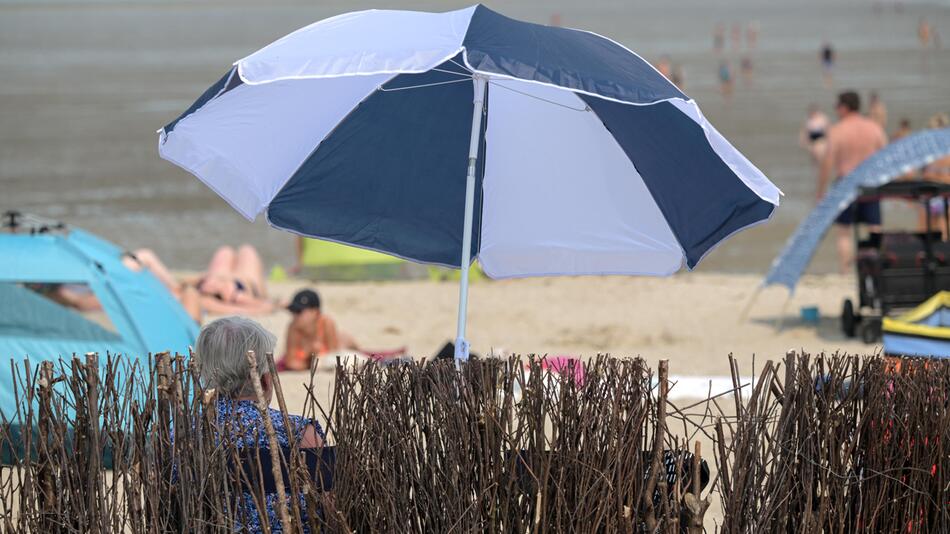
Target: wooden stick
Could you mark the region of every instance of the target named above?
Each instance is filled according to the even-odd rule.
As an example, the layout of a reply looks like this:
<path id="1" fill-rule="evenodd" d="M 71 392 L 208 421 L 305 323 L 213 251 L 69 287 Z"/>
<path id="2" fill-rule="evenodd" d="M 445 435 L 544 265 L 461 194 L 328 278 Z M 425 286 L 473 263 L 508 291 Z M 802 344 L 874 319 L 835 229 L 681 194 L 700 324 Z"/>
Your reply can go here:
<path id="1" fill-rule="evenodd" d="M 247 359 L 249 366 L 249 373 L 258 401 L 258 406 L 269 442 L 269 446 L 272 463 L 272 471 L 277 489 L 278 510 L 283 532 L 289 533 L 295 531 L 287 509 L 287 499 L 281 467 L 281 458 L 279 446 L 270 416 L 268 412 L 268 407 L 261 384 L 261 377 L 257 369 L 257 361 L 254 351 L 246 351 Z"/>

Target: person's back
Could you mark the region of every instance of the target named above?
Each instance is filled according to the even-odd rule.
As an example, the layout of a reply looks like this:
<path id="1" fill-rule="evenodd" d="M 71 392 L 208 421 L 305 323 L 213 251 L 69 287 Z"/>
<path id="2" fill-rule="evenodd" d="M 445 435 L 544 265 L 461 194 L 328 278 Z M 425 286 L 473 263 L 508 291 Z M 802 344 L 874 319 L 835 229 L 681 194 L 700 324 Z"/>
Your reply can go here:
<path id="1" fill-rule="evenodd" d="M 856 113 L 850 113 L 832 126 L 828 131 L 829 149 L 834 160 L 834 169 L 836 177 L 840 178 L 850 173 L 864 161 L 887 143 L 886 134 L 879 124 L 873 120 Z"/>
<path id="2" fill-rule="evenodd" d="M 860 98 L 855 91 L 846 91 L 839 94 L 835 110 L 840 120 L 828 130 L 828 146 L 820 168 L 816 199 L 822 199 L 831 183 L 850 173 L 864 161 L 887 143 L 886 135 L 879 124 L 860 114 Z M 849 226 L 858 223 L 868 224 L 871 232 L 879 231 L 881 220 L 880 203 L 875 200 L 864 201 L 858 200 L 840 212 L 836 220 L 837 246 L 839 257 L 839 268 L 842 273 L 846 273 L 854 257 L 851 242 L 853 238 Z"/>

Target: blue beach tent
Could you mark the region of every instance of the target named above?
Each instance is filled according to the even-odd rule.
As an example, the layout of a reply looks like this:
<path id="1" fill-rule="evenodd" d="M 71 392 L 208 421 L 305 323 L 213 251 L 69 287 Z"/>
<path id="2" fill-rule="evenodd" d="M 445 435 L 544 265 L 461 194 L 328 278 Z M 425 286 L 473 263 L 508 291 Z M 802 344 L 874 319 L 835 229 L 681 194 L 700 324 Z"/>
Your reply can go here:
<path id="1" fill-rule="evenodd" d="M 14 378 L 9 359 L 15 360 L 22 372 L 21 360 L 28 358 L 34 368 L 43 360 L 56 360 L 97 351 L 104 366 L 106 353 L 121 355 L 145 363 L 148 354 L 166 351 L 185 353 L 197 337 L 197 325 L 161 283 L 148 271 L 133 271 L 122 263 L 122 249 L 80 229 L 67 228 L 62 231 L 35 233 L 0 233 L 0 411 L 9 417 L 15 402 L 13 395 Z M 86 287 L 101 303 L 105 326 L 30 289 L 26 284 L 67 284 Z"/>

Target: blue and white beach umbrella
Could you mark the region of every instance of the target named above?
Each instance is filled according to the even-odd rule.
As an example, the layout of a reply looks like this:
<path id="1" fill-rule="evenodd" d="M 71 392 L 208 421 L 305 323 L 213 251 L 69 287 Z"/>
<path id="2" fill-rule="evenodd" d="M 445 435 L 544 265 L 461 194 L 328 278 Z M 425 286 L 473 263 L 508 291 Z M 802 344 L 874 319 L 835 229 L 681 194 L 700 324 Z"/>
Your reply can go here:
<path id="1" fill-rule="evenodd" d="M 249 220 L 264 212 L 270 225 L 302 235 L 363 247 L 426 263 L 460 268 L 476 258 L 492 278 L 592 274 L 670 275 L 685 265 L 691 269 L 724 238 L 771 217 L 781 192 L 706 121 L 696 104 L 635 53 L 608 39 L 592 33 L 514 21 L 479 5 L 446 13 L 371 10 L 340 15 L 300 29 L 237 62 L 181 116 L 160 131 L 160 155 L 195 174 Z M 468 270 L 462 268 L 458 336 L 461 357 L 467 354 L 464 336 Z"/>

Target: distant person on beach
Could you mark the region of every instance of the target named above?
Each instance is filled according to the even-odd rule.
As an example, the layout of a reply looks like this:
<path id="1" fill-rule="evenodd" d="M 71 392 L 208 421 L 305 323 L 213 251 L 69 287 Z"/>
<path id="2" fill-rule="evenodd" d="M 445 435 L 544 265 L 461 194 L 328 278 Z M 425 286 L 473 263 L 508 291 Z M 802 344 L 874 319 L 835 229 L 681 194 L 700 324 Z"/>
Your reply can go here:
<path id="1" fill-rule="evenodd" d="M 936 160 L 925 166 L 922 172 L 922 178 L 925 180 L 943 183 L 950 184 L 950 156 L 946 156 Z M 928 128 L 935 129 L 947 128 L 950 124 L 950 117 L 945 113 L 939 113 L 932 116 L 928 121 Z"/>
<path id="2" fill-rule="evenodd" d="M 895 141 L 904 137 L 912 133 L 911 124 L 910 120 L 906 117 L 900 119 L 899 122 L 898 129 L 893 132 L 890 137 L 891 142 Z"/>
<path id="3" fill-rule="evenodd" d="M 686 84 L 685 71 L 681 64 L 674 64 L 671 77 L 671 82 L 681 91 L 685 91 L 686 89 L 685 82 Z"/>
<path id="4" fill-rule="evenodd" d="M 760 26 L 758 20 L 754 20 L 749 22 L 746 28 L 746 44 L 749 49 L 755 49 L 757 45 L 759 33 L 760 33 Z"/>
<path id="5" fill-rule="evenodd" d="M 240 317 L 226 317 L 214 321 L 202 328 L 195 345 L 195 360 L 201 384 L 205 390 L 213 389 L 217 395 L 215 415 L 218 431 L 226 429 L 233 433 L 229 436 L 239 453 L 248 450 L 256 455 L 258 449 L 270 450 L 271 445 L 264 421 L 269 418 L 279 447 L 289 449 L 294 441 L 300 449 L 314 449 L 323 445 L 326 436 L 318 421 L 297 415 L 285 414 L 269 407 L 262 413 L 259 402 L 269 405 L 273 399 L 275 377 L 271 374 L 266 355 L 273 352 L 276 342 L 275 336 L 255 321 Z M 235 530 L 243 532 L 263 532 L 263 522 L 268 522 L 270 531 L 278 532 L 282 528 L 278 512 L 278 492 L 263 492 L 263 513 L 259 513 L 254 495 L 245 492 L 240 503 L 244 513 L 235 514 L 243 522 Z M 254 384 L 247 352 L 253 350 L 256 370 L 261 382 Z M 257 395 L 258 386 L 264 395 L 262 400 Z M 302 518 L 305 526 L 308 519 Z"/>
<path id="6" fill-rule="evenodd" d="M 738 50 L 741 46 L 742 42 L 742 26 L 739 22 L 734 22 L 731 27 L 731 45 L 734 50 Z"/>
<path id="7" fill-rule="evenodd" d="M 925 181 L 935 182 L 945 184 L 950 184 L 950 156 L 945 156 L 926 165 L 920 172 L 920 178 Z M 946 220 L 944 199 L 941 197 L 931 198 L 927 207 L 933 226 L 939 228 L 944 239 L 949 235 Z M 950 117 L 944 113 L 937 113 L 928 120 L 928 128 L 937 129 L 950 127 Z M 927 213 L 921 208 L 918 218 L 918 227 L 920 231 L 926 231 L 927 225 Z"/>
<path id="8" fill-rule="evenodd" d="M 722 52 L 724 48 L 725 42 L 725 25 L 720 22 L 715 25 L 713 33 L 713 48 L 714 52 L 718 54 Z"/>
<path id="9" fill-rule="evenodd" d="M 293 316 L 286 333 L 286 350 L 278 365 L 278 370 L 305 370 L 310 369 L 313 357 L 320 357 L 343 351 L 354 351 L 378 361 L 389 361 L 406 355 L 406 347 L 401 347 L 394 350 L 377 351 L 367 350 L 359 345 L 352 337 L 338 328 L 334 320 L 322 310 L 320 298 L 316 291 L 305 289 L 298 292 L 287 307 Z"/>
<path id="10" fill-rule="evenodd" d="M 39 284 L 28 284 L 29 288 L 59 304 L 83 312 L 94 312 L 102 310 L 102 305 L 98 298 L 87 284 L 41 283 Z M 126 252 L 122 255 L 122 263 L 131 270 L 137 272 L 147 269 L 161 281 L 194 321 L 200 323 L 202 316 L 202 312 L 199 293 L 193 287 L 178 283 L 172 279 L 173 283 L 170 287 L 163 276 L 171 276 L 160 262 L 156 272 L 148 268 L 145 262 L 140 261 L 136 253 Z M 157 259 L 151 251 L 143 249 L 139 252 L 146 260 Z"/>
<path id="11" fill-rule="evenodd" d="M 867 116 L 886 130 L 887 126 L 887 110 L 886 106 L 880 98 L 876 91 L 871 91 L 869 95 L 869 100 Z"/>
<path id="12" fill-rule="evenodd" d="M 339 331 L 334 320 L 327 314 L 322 311 L 319 295 L 314 290 L 304 289 L 296 294 L 287 308 L 293 316 L 287 330 L 285 355 L 281 358 L 280 368 L 288 370 L 305 370 L 310 368 L 312 355 L 319 357 L 343 350 L 352 350 L 358 352 L 364 352 L 351 336 Z"/>
<path id="13" fill-rule="evenodd" d="M 813 163 L 820 164 L 824 157 L 827 146 L 826 134 L 831 122 L 816 104 L 811 104 L 808 109 L 807 116 L 801 128 L 799 135 L 799 143 L 801 147 L 807 150 L 811 156 Z"/>
<path id="14" fill-rule="evenodd" d="M 752 59 L 750 55 L 746 55 L 741 58 L 740 68 L 743 79 L 744 86 L 749 86 L 752 84 L 754 71 L 753 66 Z"/>
<path id="15" fill-rule="evenodd" d="M 831 87 L 833 84 L 833 74 L 836 58 L 835 50 L 830 42 L 827 41 L 823 43 L 820 52 L 820 59 L 824 82 L 826 86 Z"/>
<path id="16" fill-rule="evenodd" d="M 663 76 L 669 80 L 672 76 L 672 65 L 669 56 L 663 55 L 660 59 L 656 64 L 656 68 Z"/>
<path id="17" fill-rule="evenodd" d="M 930 47 L 931 39 L 931 27 L 929 21 L 925 17 L 921 17 L 918 26 L 918 38 L 921 48 L 925 50 Z"/>
<path id="18" fill-rule="evenodd" d="M 722 60 L 719 65 L 718 71 L 718 75 L 720 86 L 720 90 L 724 100 L 728 103 L 731 99 L 734 84 L 730 65 L 727 60 Z"/>
<path id="19" fill-rule="evenodd" d="M 819 176 L 816 192 L 816 199 L 821 200 L 832 182 L 850 173 L 866 159 L 887 144 L 886 134 L 879 124 L 860 114 L 860 96 L 855 91 L 846 91 L 839 94 L 835 109 L 840 120 L 829 128 L 827 135 L 828 147 L 820 167 Z M 881 221 L 880 205 L 878 201 L 856 202 L 842 211 L 836 220 L 837 244 L 840 272 L 847 273 L 853 260 L 851 224 L 866 223 L 871 232 L 879 232 Z"/>
<path id="20" fill-rule="evenodd" d="M 275 308 L 274 302 L 268 298 L 263 271 L 263 264 L 257 251 L 249 245 L 243 245 L 235 249 L 228 246 L 219 247 L 212 257 L 205 272 L 196 277 L 180 281 L 176 279 L 155 253 L 147 249 L 140 249 L 129 255 L 133 265 L 137 264 L 149 269 L 178 299 L 192 288 L 198 293 L 201 311 L 214 314 L 262 314 L 272 312 Z"/>

